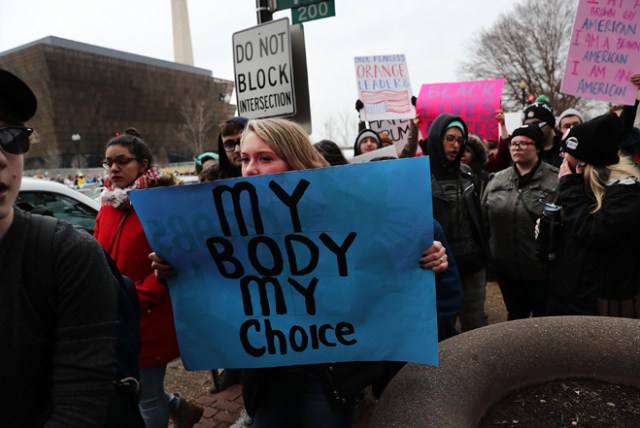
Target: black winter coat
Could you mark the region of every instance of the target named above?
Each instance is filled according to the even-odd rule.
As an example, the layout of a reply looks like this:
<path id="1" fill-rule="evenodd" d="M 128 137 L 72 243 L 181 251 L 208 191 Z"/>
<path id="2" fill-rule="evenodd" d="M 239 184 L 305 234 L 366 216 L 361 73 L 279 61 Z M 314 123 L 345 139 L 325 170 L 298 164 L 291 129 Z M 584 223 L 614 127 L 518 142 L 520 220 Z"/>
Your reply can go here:
<path id="1" fill-rule="evenodd" d="M 632 298 L 640 293 L 640 184 L 615 184 L 607 187 L 605 193 L 601 210 L 594 214 L 589 213 L 595 199 L 585 189 L 582 175 L 571 174 L 561 178 L 559 188 L 560 201 L 563 208 L 561 242 L 557 261 L 552 264 L 551 279 L 550 315 L 594 315 L 598 313 L 597 306 L 599 297 L 604 304 Z"/>
<path id="2" fill-rule="evenodd" d="M 474 240 L 482 251 L 482 257 L 474 260 L 465 259 L 457 256 L 459 272 L 463 275 L 477 271 L 485 267 L 490 257 L 490 252 L 488 242 L 488 234 L 484 225 L 478 192 L 475 186 L 476 179 L 470 167 L 459 162 L 465 149 L 466 143 L 460 147 L 457 158 L 453 161 L 447 161 L 442 146 L 442 138 L 449 124 L 454 121 L 460 121 L 464 126 L 464 121 L 458 116 L 447 114 L 442 114 L 432 123 L 429 129 L 428 150 L 431 172 L 433 207 L 433 216 L 442 226 L 451 245 L 451 238 L 456 235 L 454 229 L 459 226 L 451 216 L 452 208 L 444 193 L 440 184 L 440 180 L 459 180 L 464 207 L 467 212 L 471 221 Z M 464 135 L 468 134 L 465 127 Z"/>

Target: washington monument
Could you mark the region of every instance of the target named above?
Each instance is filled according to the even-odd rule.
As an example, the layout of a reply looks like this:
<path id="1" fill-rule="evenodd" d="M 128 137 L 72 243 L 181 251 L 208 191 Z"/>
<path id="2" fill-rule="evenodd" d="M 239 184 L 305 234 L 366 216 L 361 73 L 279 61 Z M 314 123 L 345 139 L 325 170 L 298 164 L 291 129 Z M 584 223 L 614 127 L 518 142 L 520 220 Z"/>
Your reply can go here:
<path id="1" fill-rule="evenodd" d="M 172 0 L 172 16 L 173 28 L 174 50 L 174 59 L 176 63 L 181 63 L 187 65 L 194 66 L 193 54 L 191 41 L 189 21 L 187 5 L 187 0 Z"/>

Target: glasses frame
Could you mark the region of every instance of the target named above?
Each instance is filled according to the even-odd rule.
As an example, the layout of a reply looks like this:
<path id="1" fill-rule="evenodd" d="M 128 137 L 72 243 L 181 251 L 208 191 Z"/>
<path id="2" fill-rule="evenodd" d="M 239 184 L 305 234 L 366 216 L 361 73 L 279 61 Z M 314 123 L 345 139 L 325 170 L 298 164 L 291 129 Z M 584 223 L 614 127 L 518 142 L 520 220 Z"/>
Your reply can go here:
<path id="1" fill-rule="evenodd" d="M 124 167 L 131 163 L 133 160 L 140 162 L 141 159 L 134 157 L 124 157 L 120 156 L 114 159 L 110 159 L 106 158 L 101 161 L 101 165 L 102 165 L 104 169 L 109 170 L 112 168 L 113 164 L 115 164 L 120 168 Z"/>
<path id="2" fill-rule="evenodd" d="M 239 139 L 231 139 L 223 142 L 223 146 L 225 151 L 227 152 L 231 152 L 235 151 L 235 147 L 239 145 L 241 141 L 241 138 L 237 138 Z M 233 143 L 233 145 L 231 148 L 230 144 Z M 229 148 L 228 146 L 229 144 Z"/>
<path id="3" fill-rule="evenodd" d="M 445 141 L 449 143 L 457 143 L 461 146 L 465 145 L 466 139 L 462 137 L 456 137 L 453 135 L 444 135 L 443 137 L 443 141 Z"/>
<path id="4" fill-rule="evenodd" d="M 0 148 L 7 153 L 18 155 L 28 152 L 30 148 L 30 137 L 33 132 L 33 128 L 15 125 L 8 126 L 4 126 L 0 127 Z M 17 130 L 17 133 L 13 133 L 12 130 Z M 6 137 L 7 133 L 10 137 Z"/>
<path id="5" fill-rule="evenodd" d="M 508 142 L 508 147 L 511 148 L 513 147 L 516 148 L 520 149 L 518 148 L 526 149 L 531 145 L 535 145 L 535 142 L 519 141 L 515 142 L 511 141 Z"/>

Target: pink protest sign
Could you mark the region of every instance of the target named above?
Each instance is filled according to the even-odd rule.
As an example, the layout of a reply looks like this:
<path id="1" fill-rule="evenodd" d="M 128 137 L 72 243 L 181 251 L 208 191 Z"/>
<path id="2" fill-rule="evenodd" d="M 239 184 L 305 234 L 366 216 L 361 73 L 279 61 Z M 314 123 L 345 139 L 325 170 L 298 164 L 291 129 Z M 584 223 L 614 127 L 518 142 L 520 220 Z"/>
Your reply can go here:
<path id="1" fill-rule="evenodd" d="M 562 93 L 619 104 L 633 105 L 638 88 L 629 81 L 631 75 L 640 71 L 640 33 L 638 33 L 638 24 L 640 20 L 640 0 L 580 0 L 578 7 L 561 88 Z"/>
<path id="2" fill-rule="evenodd" d="M 499 135 L 499 128 L 494 114 L 500 107 L 501 96 L 505 79 L 486 80 L 448 83 L 423 84 L 416 105 L 416 111 L 421 117 L 421 131 L 423 136 L 427 136 L 428 128 L 438 115 L 446 113 L 460 116 L 465 122 L 470 132 L 479 135 L 482 139 L 497 140 Z"/>

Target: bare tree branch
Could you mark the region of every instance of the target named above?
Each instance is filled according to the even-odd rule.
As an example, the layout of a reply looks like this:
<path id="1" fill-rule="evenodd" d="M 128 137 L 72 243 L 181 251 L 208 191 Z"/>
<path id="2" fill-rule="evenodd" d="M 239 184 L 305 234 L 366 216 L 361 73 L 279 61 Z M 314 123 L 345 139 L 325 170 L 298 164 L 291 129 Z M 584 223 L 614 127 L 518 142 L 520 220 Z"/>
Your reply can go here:
<path id="1" fill-rule="evenodd" d="M 320 139 L 325 139 L 333 141 L 341 148 L 350 148 L 352 147 L 356 137 L 358 129 L 358 122 L 357 117 L 351 110 L 345 107 L 343 109 L 333 114 L 327 119 L 323 120 L 323 132 Z"/>
<path id="2" fill-rule="evenodd" d="M 206 142 L 208 137 L 212 130 L 216 125 L 216 120 L 215 110 L 204 101 L 199 101 L 191 105 L 185 106 L 181 108 L 180 113 L 184 120 L 184 124 L 181 130 L 176 132 L 176 136 L 181 143 L 186 147 L 192 148 L 194 157 L 204 152 Z"/>
<path id="3" fill-rule="evenodd" d="M 502 14 L 491 27 L 482 31 L 472 42 L 468 58 L 460 64 L 459 73 L 465 80 L 493 79 L 501 77 L 505 79 L 505 88 L 503 94 L 503 104 L 507 110 L 518 110 L 522 108 L 522 91 L 519 84 L 522 79 L 528 84 L 527 94 L 547 96 L 551 104 L 558 113 L 568 108 L 592 109 L 601 103 L 564 94 L 560 92 L 561 81 L 563 76 L 573 23 L 576 11 L 576 2 L 565 0 L 525 0 L 515 5 L 512 11 Z"/>

